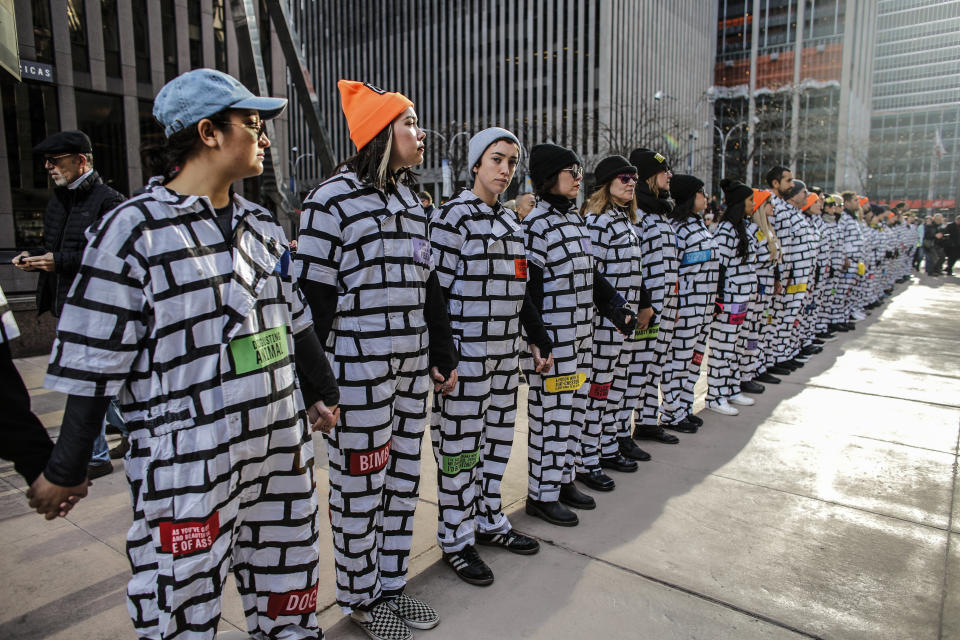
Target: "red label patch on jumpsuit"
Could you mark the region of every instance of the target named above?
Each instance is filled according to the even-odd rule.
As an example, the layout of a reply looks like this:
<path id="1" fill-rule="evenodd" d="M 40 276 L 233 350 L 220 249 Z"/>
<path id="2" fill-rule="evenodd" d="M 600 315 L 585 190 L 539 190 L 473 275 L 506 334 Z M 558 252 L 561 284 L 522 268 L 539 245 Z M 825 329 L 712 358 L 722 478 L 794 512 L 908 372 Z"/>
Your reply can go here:
<path id="1" fill-rule="evenodd" d="M 612 383 L 608 383 L 602 384 L 592 383 L 589 391 L 588 396 L 595 399 L 604 400 L 608 398 L 609 391 Z"/>
<path id="2" fill-rule="evenodd" d="M 210 548 L 218 536 L 220 529 L 219 514 L 216 512 L 205 521 L 198 521 L 174 523 L 174 522 L 159 522 L 161 545 L 162 551 L 178 556 L 193 552 Z"/>
<path id="3" fill-rule="evenodd" d="M 515 269 L 515 277 L 519 279 L 527 279 L 527 263 L 526 259 L 514 259 Z"/>
<path id="4" fill-rule="evenodd" d="M 382 469 L 386 466 L 389 459 L 390 447 L 390 441 L 382 447 L 376 449 L 365 451 L 352 451 L 349 455 L 349 475 L 365 475 L 373 473 Z"/>
<path id="5" fill-rule="evenodd" d="M 704 354 L 703 352 L 695 351 L 692 357 L 692 363 L 699 366 L 702 362 Z"/>
<path id="6" fill-rule="evenodd" d="M 268 601 L 268 617 L 275 620 L 279 615 L 294 615 L 307 614 L 316 610 L 317 602 L 318 584 L 306 590 L 289 592 L 282 594 L 270 594 Z"/>

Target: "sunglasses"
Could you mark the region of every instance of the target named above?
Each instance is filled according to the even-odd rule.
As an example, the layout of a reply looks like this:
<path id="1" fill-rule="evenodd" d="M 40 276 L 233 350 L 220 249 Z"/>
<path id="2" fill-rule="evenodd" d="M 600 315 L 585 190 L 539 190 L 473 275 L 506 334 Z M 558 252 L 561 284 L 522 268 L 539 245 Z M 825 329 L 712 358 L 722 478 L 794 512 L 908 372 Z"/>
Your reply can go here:
<path id="1" fill-rule="evenodd" d="M 54 167 L 57 167 L 62 159 L 75 155 L 71 153 L 68 153 L 55 156 L 45 156 L 43 159 L 43 164 L 45 168 L 48 164 Z"/>
<path id="2" fill-rule="evenodd" d="M 240 126 L 248 129 L 255 133 L 257 138 L 258 139 L 266 133 L 266 121 L 261 120 L 257 122 L 251 122 L 239 123 L 223 121 L 217 121 L 218 124 L 232 126 Z"/>
<path id="3" fill-rule="evenodd" d="M 575 167 L 565 168 L 560 171 L 568 172 L 574 179 L 581 179 L 583 175 L 583 168 L 580 166 L 573 166 Z"/>
<path id="4" fill-rule="evenodd" d="M 631 184 L 637 184 L 637 176 L 634 174 L 621 174 L 616 176 L 622 184 L 626 185 Z"/>

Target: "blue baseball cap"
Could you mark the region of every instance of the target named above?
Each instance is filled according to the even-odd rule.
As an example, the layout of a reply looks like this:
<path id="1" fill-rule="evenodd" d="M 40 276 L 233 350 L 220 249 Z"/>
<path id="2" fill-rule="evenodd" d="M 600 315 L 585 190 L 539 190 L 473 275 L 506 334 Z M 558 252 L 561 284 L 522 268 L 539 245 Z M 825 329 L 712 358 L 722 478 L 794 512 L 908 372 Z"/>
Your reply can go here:
<path id="1" fill-rule="evenodd" d="M 265 120 L 274 118 L 281 114 L 287 104 L 287 98 L 257 97 L 236 79 L 229 75 L 213 69 L 202 68 L 186 72 L 164 85 L 154 100 L 153 115 L 164 128 L 164 134 L 168 137 L 226 109 L 249 109 L 258 111 L 261 118 Z"/>

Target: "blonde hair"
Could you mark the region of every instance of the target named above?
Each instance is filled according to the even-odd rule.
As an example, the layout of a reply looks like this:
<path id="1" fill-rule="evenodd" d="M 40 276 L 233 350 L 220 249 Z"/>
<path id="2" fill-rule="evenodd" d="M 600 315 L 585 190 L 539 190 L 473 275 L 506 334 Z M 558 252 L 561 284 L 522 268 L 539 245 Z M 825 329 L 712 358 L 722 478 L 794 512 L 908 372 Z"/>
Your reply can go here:
<path id="1" fill-rule="evenodd" d="M 599 214 L 614 208 L 621 206 L 614 202 L 610 193 L 611 180 L 595 190 L 585 203 L 582 209 L 582 214 L 584 217 L 589 213 Z M 631 223 L 636 223 L 638 219 L 636 211 L 637 207 L 636 196 L 635 194 L 625 206 L 627 215 Z"/>
<path id="2" fill-rule="evenodd" d="M 771 258 L 771 264 L 778 264 L 781 260 L 781 251 L 779 247 L 779 242 L 775 231 L 764 211 L 764 205 L 770 205 L 770 201 L 768 200 L 752 213 L 752 221 L 757 225 L 765 236 L 770 254 Z"/>
<path id="3" fill-rule="evenodd" d="M 660 190 L 656 183 L 656 179 L 659 174 L 655 174 L 647 178 L 646 181 L 648 187 L 655 197 L 659 197 L 660 193 Z"/>

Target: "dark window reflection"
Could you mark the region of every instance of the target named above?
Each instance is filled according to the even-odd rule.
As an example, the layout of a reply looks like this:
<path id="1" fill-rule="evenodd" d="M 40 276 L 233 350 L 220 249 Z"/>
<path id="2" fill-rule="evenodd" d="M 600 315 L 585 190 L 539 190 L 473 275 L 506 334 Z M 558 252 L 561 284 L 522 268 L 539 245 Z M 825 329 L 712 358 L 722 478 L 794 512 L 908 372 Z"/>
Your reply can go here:
<path id="1" fill-rule="evenodd" d="M 94 152 L 94 167 L 105 182 L 125 195 L 129 194 L 126 155 L 126 144 L 123 113 L 123 97 L 80 90 L 75 90 L 78 128 L 83 131 L 90 137 Z"/>
<path id="2" fill-rule="evenodd" d="M 161 5 L 161 23 L 163 39 L 163 53 L 165 80 L 168 82 L 178 75 L 177 29 L 176 31 L 175 7 L 174 0 L 162 0 Z"/>
<path id="3" fill-rule="evenodd" d="M 119 25 L 116 0 L 101 0 L 102 25 L 104 34 L 104 50 L 106 74 L 111 77 L 121 77 L 121 64 L 119 34 Z"/>
<path id="4" fill-rule="evenodd" d="M 67 0 L 67 16 L 70 35 L 73 71 L 89 73 L 89 63 L 87 29 L 85 6 L 85 0 Z"/>
<path id="5" fill-rule="evenodd" d="M 151 62 L 149 41 L 148 36 L 149 30 L 147 10 L 133 10 L 133 30 L 135 54 L 137 83 L 152 83 L 151 72 Z"/>
<path id="6" fill-rule="evenodd" d="M 32 8 L 34 28 L 34 44 L 36 51 L 35 55 L 37 61 L 52 64 L 54 63 L 54 44 L 53 39 L 49 0 L 32 0 Z"/>

